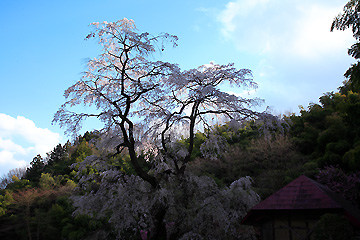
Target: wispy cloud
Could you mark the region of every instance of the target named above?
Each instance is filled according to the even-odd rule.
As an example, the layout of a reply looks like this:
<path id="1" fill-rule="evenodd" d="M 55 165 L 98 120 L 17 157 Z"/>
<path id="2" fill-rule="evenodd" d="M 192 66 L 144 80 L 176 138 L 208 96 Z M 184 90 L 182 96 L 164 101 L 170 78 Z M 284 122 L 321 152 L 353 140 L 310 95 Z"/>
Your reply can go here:
<path id="1" fill-rule="evenodd" d="M 241 0 L 237 0 L 228 3 L 225 8 L 217 15 L 217 20 L 222 24 L 221 31 L 224 37 L 234 42 L 237 48 L 242 51 L 256 52 L 259 54 L 272 54 L 302 57 L 307 58 L 312 58 L 317 57 L 330 49 L 335 50 L 343 50 L 352 40 L 351 34 L 331 33 L 330 30 L 331 23 L 335 15 L 340 12 L 342 8 L 342 4 L 329 4 L 328 1 L 321 4 L 322 1 L 309 1 L 303 0 L 283 1 L 275 0 L 271 1 L 267 0 L 257 0 L 251 1 Z"/>
<path id="2" fill-rule="evenodd" d="M 223 27 L 221 30 L 223 34 L 227 37 L 231 37 L 234 32 L 241 31 L 241 24 L 239 24 L 238 19 L 248 19 L 255 12 L 258 14 L 260 14 L 266 6 L 266 5 L 269 0 L 259 0 L 245 1 L 240 0 L 236 1 L 231 1 L 227 4 L 225 9 L 218 15 L 218 20 L 223 23 Z"/>
<path id="3" fill-rule="evenodd" d="M 234 0 L 227 3 L 223 9 L 216 15 L 216 19 L 220 26 L 220 34 L 241 53 L 251 58 L 257 64 L 251 67 L 254 73 L 255 81 L 260 84 L 256 95 L 266 100 L 266 105 L 275 106 L 281 110 L 289 111 L 289 106 L 305 105 L 321 96 L 324 92 L 336 90 L 343 80 L 343 74 L 353 60 L 347 54 L 347 48 L 354 42 L 351 31 L 338 31 L 330 32 L 330 26 L 335 16 L 342 11 L 344 1 L 312 0 L 294 0 L 290 1 L 276 0 L 256 0 L 252 1 L 242 0 Z M 290 111 L 297 111 L 292 107 Z"/>
<path id="4" fill-rule="evenodd" d="M 37 127 L 34 122 L 21 116 L 14 118 L 6 114 L 0 113 L 0 175 L 7 173 L 10 169 L 25 166 L 31 162 L 32 158 L 39 154 L 40 154 L 44 157 L 46 153 L 52 150 L 60 141 L 60 135 L 49 130 Z"/>

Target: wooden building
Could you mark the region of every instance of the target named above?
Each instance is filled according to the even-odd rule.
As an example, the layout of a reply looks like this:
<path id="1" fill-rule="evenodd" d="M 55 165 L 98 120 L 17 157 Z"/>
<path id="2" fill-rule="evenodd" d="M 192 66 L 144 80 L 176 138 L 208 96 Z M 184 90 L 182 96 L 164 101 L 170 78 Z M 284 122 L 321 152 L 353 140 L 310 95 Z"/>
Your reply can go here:
<path id="1" fill-rule="evenodd" d="M 334 213 L 343 215 L 355 230 L 360 229 L 360 211 L 351 204 L 340 197 L 325 186 L 305 176 L 301 176 L 296 179 L 257 205 L 253 207 L 242 221 L 242 224 L 257 226 L 261 240 L 310 240 L 314 239 L 313 231 L 318 220 L 326 213 Z"/>

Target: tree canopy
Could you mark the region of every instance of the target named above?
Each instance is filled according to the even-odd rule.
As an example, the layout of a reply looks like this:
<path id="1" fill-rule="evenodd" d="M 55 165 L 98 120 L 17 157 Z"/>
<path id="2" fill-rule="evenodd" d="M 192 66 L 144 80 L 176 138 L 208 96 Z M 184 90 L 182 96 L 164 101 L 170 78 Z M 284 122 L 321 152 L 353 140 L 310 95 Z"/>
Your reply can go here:
<path id="1" fill-rule="evenodd" d="M 0 238 L 9 239 L 229 239 L 255 239 L 256 235 L 253 229 L 240 225 L 240 221 L 247 211 L 262 198 L 267 197 L 301 174 L 316 178 L 347 199 L 359 206 L 360 135 L 359 120 L 360 88 L 359 63 L 353 65 L 345 74 L 346 80 L 337 92 L 326 93 L 321 96 L 319 103 L 311 103 L 307 109 L 301 108 L 300 114 L 280 117 L 254 111 L 253 107 L 262 103 L 261 99 L 248 99 L 225 92 L 221 86 L 228 85 L 249 89 L 257 87 L 250 69 L 237 69 L 234 64 L 221 65 L 211 62 L 190 70 L 181 70 L 178 65 L 158 60 L 169 45 L 177 47 L 177 37 L 166 33 L 155 35 L 139 31 L 132 20 L 124 19 L 115 22 L 91 23 L 93 29 L 85 39 L 96 41 L 103 47 L 98 57 L 88 61 L 87 67 L 80 80 L 64 91 L 66 100 L 54 116 L 54 121 L 75 137 L 64 145 L 58 144 L 44 159 L 39 155 L 35 157 L 28 168 L 11 171 L 1 179 L 0 200 Z M 352 28 L 355 39 L 359 40 L 358 12 L 359 1 L 349 1 L 340 15 L 334 21 L 330 30 Z M 78 132 L 86 118 L 98 118 L 103 124 L 103 128 L 79 136 Z M 317 223 L 321 230 L 331 219 L 326 216 Z M 358 59 L 356 43 L 348 52 Z"/>
<path id="2" fill-rule="evenodd" d="M 241 87 L 249 87 L 253 88 L 257 86 L 252 78 L 251 71 L 247 69 L 236 69 L 232 64 L 222 65 L 211 63 L 191 70 L 181 71 L 176 64 L 151 60 L 158 51 L 164 51 L 166 41 L 176 46 L 177 37 L 167 34 L 154 36 L 147 33 L 139 33 L 132 20 L 124 19 L 116 22 L 93 23 L 95 30 L 88 35 L 87 39 L 96 38 L 103 47 L 102 54 L 88 62 L 88 70 L 84 73 L 83 78 L 66 90 L 65 96 L 68 100 L 55 115 L 54 120 L 67 127 L 69 131 L 75 133 L 79 130 L 82 120 L 88 117 L 96 117 L 105 123 L 103 131 L 110 139 L 120 153 L 124 147 L 128 149 L 134 169 L 140 177 L 151 184 L 155 188 L 158 184 L 156 179 L 142 170 L 138 163 L 135 151 L 138 145 L 147 142 L 156 143 L 167 156 L 171 156 L 174 172 L 183 173 L 193 149 L 194 134 L 198 126 L 207 127 L 210 119 L 221 115 L 237 121 L 245 118 L 254 117 L 255 113 L 249 108 L 260 103 L 260 99 L 246 99 L 221 91 L 220 85 L 226 82 Z M 175 150 L 171 146 L 180 134 L 188 135 L 190 143 L 187 149 L 178 149 L 176 155 L 182 157 L 180 161 L 171 151 Z M 71 112 L 66 108 L 80 104 L 96 107 L 98 113 L 79 113 Z"/>
<path id="3" fill-rule="evenodd" d="M 130 229 L 140 234 L 141 230 L 147 231 L 150 239 L 165 239 L 169 234 L 176 238 L 210 234 L 221 236 L 230 228 L 228 235 L 236 234 L 237 221 L 244 211 L 257 201 L 258 197 L 250 188 L 250 180 L 244 179 L 232 184 L 228 190 L 218 191 L 216 185 L 209 177 L 197 177 L 187 174 L 185 170 L 194 149 L 195 134 L 198 130 L 208 128 L 213 119 L 235 123 L 261 115 L 250 108 L 261 103 L 261 99 L 248 99 L 222 91 L 220 86 L 226 83 L 237 87 L 256 88 L 250 69 L 236 69 L 233 64 L 220 65 L 212 62 L 193 69 L 181 71 L 177 65 L 166 62 L 153 60 L 158 52 L 164 51 L 166 42 L 176 46 L 177 37 L 166 33 L 154 36 L 148 33 L 140 33 L 132 20 L 123 19 L 116 22 L 93 23 L 94 30 L 88 35 L 87 39 L 96 38 L 103 48 L 99 57 L 89 60 L 87 69 L 80 80 L 65 91 L 66 101 L 55 115 L 54 121 L 76 134 L 81 125 L 81 121 L 89 117 L 96 117 L 104 123 L 104 127 L 100 132 L 100 142 L 116 155 L 125 150 L 129 155 L 136 176 L 125 175 L 117 168 L 110 164 L 108 155 L 92 156 L 77 164 L 80 176 L 90 164 L 95 168 L 94 174 L 85 175 L 87 179 L 99 179 L 99 185 L 85 196 L 73 197 L 74 203 L 80 213 L 85 213 L 103 217 L 111 210 L 110 219 L 118 231 L 118 236 L 123 238 Z M 195 212 L 204 211 L 214 203 L 224 202 L 217 208 L 224 218 L 214 218 L 216 210 L 207 217 L 218 224 L 227 223 L 212 233 L 204 227 L 195 227 L 197 223 L 189 224 Z M 82 104 L 95 107 L 95 112 L 72 112 L 67 108 Z M 140 150 L 153 153 L 153 158 L 148 160 L 148 166 L 141 165 Z M 234 191 L 243 196 L 237 206 L 231 205 L 228 199 Z M 85 191 L 89 188 L 88 181 L 81 181 L 80 186 Z M 176 230 L 167 229 L 168 224 L 176 224 Z M 210 138 L 214 146 L 219 142 L 219 138 Z M 123 203 L 121 208 L 113 206 L 114 201 Z M 185 136 L 188 140 L 187 144 L 181 143 L 180 138 Z M 96 206 L 95 201 L 99 201 L 105 204 Z M 141 214 L 137 217 L 131 218 L 135 214 Z M 186 216 L 181 212 L 187 212 Z"/>

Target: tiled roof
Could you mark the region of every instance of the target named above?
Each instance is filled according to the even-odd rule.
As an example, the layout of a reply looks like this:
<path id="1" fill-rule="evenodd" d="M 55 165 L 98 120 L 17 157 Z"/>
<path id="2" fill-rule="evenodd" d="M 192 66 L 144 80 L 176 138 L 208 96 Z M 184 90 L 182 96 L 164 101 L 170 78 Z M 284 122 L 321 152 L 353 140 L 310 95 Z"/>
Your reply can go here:
<path id="1" fill-rule="evenodd" d="M 254 207 L 253 210 L 268 210 L 281 209 L 285 210 L 306 209 L 321 209 L 342 208 L 342 206 L 338 203 L 331 197 L 327 194 L 330 190 L 326 187 L 312 180 L 305 176 L 301 176 L 296 179 Z"/>
<path id="2" fill-rule="evenodd" d="M 252 208 L 242 221 L 243 224 L 247 224 L 257 222 L 259 221 L 270 212 L 281 211 L 301 211 L 305 212 L 314 211 L 322 211 L 326 212 L 331 211 L 342 211 L 352 222 L 360 227 L 360 211 L 350 203 L 346 201 L 340 196 L 331 191 L 329 188 L 305 176 L 301 176 L 296 179 L 269 197 Z"/>

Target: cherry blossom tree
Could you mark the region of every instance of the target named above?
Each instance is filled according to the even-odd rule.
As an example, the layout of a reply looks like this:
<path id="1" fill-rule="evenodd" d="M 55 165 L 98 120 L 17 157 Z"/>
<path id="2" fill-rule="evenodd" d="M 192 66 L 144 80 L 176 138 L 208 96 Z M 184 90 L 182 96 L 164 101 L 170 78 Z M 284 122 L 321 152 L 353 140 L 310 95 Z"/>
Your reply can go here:
<path id="1" fill-rule="evenodd" d="M 89 60 L 87 68 L 81 79 L 65 91 L 66 101 L 54 116 L 54 121 L 67 128 L 68 133 L 76 134 L 86 118 L 95 117 L 104 123 L 100 143 L 115 154 L 119 154 L 126 148 L 137 176 L 128 176 L 107 164 L 105 156 L 91 156 L 79 164 L 79 177 L 88 164 L 97 169 L 97 174 L 81 176 L 80 187 L 88 192 L 84 195 L 72 197 L 79 212 L 101 217 L 111 212 L 110 220 L 118 230 L 119 237 L 124 237 L 124 233 L 130 230 L 141 236 L 152 239 L 165 239 L 171 237 L 192 239 L 196 236 L 211 238 L 225 234 L 232 236 L 236 235 L 238 224 L 234 224 L 258 199 L 257 194 L 251 190 L 251 180 L 247 178 L 240 179 L 228 188 L 220 190 L 210 178 L 191 176 L 186 170 L 194 145 L 194 139 L 196 131 L 209 127 L 213 120 L 237 122 L 258 116 L 251 108 L 261 103 L 261 99 L 248 99 L 222 91 L 221 86 L 225 84 L 248 89 L 257 87 L 250 70 L 234 68 L 234 64 L 221 65 L 210 63 L 191 70 L 181 71 L 176 64 L 154 60 L 156 55 L 164 50 L 167 44 L 177 45 L 177 37 L 166 33 L 154 36 L 148 33 L 140 33 L 132 20 L 124 19 L 115 22 L 91 23 L 94 29 L 85 39 L 96 38 L 103 49 L 99 57 Z M 155 157 L 148 163 L 152 166 L 149 172 L 139 163 L 139 150 L 153 151 Z M 78 105 L 88 106 L 95 112 L 76 112 L 68 109 Z M 189 137 L 189 144 L 185 145 L 177 141 L 182 136 Z M 98 184 L 97 189 L 91 189 L 90 180 L 96 180 Z M 240 203 L 234 206 L 230 196 Z M 220 231 L 211 228 L 212 224 L 216 225 Z M 239 194 L 235 198 L 234 191 Z"/>

